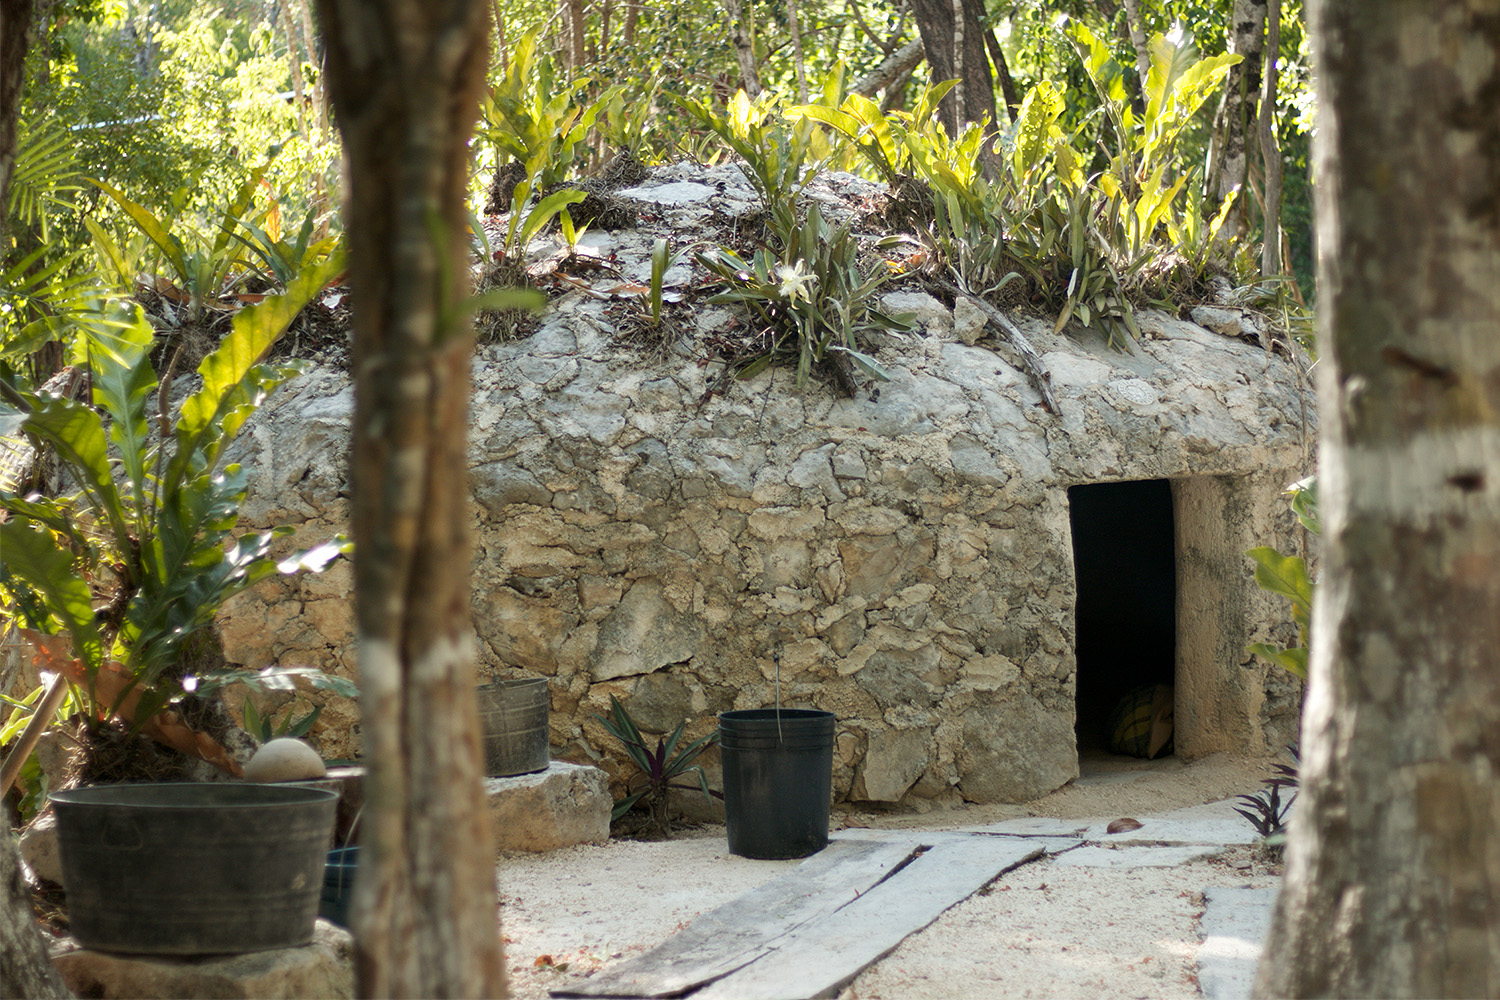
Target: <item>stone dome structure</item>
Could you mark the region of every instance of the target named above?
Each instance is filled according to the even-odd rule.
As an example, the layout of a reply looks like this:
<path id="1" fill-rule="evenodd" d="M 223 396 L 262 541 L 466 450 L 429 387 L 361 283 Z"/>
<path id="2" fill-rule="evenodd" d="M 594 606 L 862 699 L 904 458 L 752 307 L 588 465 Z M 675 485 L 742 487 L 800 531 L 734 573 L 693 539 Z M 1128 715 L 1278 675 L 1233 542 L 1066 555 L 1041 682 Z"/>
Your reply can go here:
<path id="1" fill-rule="evenodd" d="M 1175 681 L 1176 753 L 1269 752 L 1295 736 L 1298 684 L 1246 651 L 1249 642 L 1291 639 L 1285 602 L 1257 590 L 1245 549 L 1296 541 L 1282 489 L 1312 470 L 1312 395 L 1293 360 L 1261 343 L 1253 314 L 1225 306 L 1197 311 L 1201 325 L 1154 311 L 1139 314 L 1143 337 L 1129 352 L 1112 349 L 1097 334 L 1013 315 L 1039 352 L 1062 412 L 1049 413 L 1006 342 L 994 340 L 980 311 L 897 285 L 885 305 L 917 314 L 918 328 L 877 345 L 890 382 L 865 382 L 851 399 L 819 385 L 797 390 L 785 369 L 733 381 L 697 344 L 733 318 L 723 307 L 701 307 L 664 361 L 616 339 L 618 303 L 597 285 L 560 296 L 529 338 L 482 347 L 475 358 L 471 455 L 475 547 L 473 608 L 482 672 L 549 678 L 553 755 L 596 763 L 611 742 L 592 717 L 617 693 L 646 731 L 708 732 L 718 711 L 775 705 L 824 708 L 838 715 L 834 787 L 837 798 L 909 805 L 1030 800 L 1077 777 L 1080 753 L 1096 748 L 1110 704 L 1133 686 Z M 246 524 L 297 523 L 304 542 L 343 529 L 347 512 L 345 459 L 354 394 L 346 372 L 321 366 L 278 392 L 246 430 L 232 457 L 253 471 Z M 229 606 L 220 623 L 227 659 L 248 666 L 308 663 L 351 675 L 356 661 L 347 564 L 322 577 L 268 581 Z M 682 233 L 754 202 L 733 166 L 702 176 L 671 167 L 626 193 L 649 223 Z M 650 231 L 588 234 L 584 243 L 638 281 L 649 268 Z M 323 714 L 325 756 L 358 754 L 355 707 L 332 703 Z M 866 182 L 832 177 L 813 192 L 834 206 Z"/>

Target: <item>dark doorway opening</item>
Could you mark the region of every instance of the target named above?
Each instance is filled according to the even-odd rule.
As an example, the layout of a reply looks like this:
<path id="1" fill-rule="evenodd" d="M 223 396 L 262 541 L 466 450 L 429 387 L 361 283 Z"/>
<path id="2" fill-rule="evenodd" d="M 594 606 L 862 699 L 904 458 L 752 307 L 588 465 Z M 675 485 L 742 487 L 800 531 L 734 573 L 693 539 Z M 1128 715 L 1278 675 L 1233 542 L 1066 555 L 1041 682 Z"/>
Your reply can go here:
<path id="1" fill-rule="evenodd" d="M 1077 590 L 1075 616 L 1077 639 L 1076 728 L 1079 752 L 1107 750 L 1110 714 L 1127 694 L 1146 685 L 1174 683 L 1176 655 L 1176 577 L 1172 494 L 1168 480 L 1150 480 L 1075 486 L 1068 490 Z"/>

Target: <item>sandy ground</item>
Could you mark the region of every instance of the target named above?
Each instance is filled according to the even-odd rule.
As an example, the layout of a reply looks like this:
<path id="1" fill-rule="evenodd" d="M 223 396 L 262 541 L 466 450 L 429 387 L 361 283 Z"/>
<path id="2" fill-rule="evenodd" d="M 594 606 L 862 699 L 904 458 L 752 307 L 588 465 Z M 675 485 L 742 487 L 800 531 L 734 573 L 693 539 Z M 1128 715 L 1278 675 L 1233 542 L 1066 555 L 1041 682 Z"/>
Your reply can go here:
<path id="1" fill-rule="evenodd" d="M 1213 886 L 1273 886 L 1278 874 L 1246 848 L 1171 868 L 1102 869 L 1066 866 L 1049 859 L 1020 866 L 947 912 L 855 979 L 839 996 L 845 1000 L 1122 997 L 1191 998 L 1199 996 L 1195 963 L 1202 889 Z M 498 865 L 502 919 L 514 997 L 529 1000 L 656 946 L 693 919 L 797 865 L 796 861 L 752 861 L 728 854 L 723 827 L 706 826 L 661 842 L 614 840 L 602 847 L 582 846 L 539 855 L 506 854 Z M 1186 765 L 1175 758 L 1154 762 L 1102 757 L 1084 760 L 1080 780 L 1034 803 L 903 814 L 835 810 L 834 828 L 944 830 L 1030 816 L 1107 820 L 1151 815 L 1256 791 L 1271 762 L 1219 754 Z"/>

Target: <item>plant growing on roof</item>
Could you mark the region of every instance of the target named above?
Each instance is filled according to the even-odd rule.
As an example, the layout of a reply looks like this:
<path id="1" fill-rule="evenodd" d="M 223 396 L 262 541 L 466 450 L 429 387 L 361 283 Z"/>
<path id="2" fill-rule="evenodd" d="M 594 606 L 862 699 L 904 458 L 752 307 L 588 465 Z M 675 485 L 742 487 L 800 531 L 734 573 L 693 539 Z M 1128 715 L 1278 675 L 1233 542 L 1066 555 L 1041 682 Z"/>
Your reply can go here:
<path id="1" fill-rule="evenodd" d="M 644 799 L 653 827 L 665 838 L 671 833 L 668 811 L 670 789 L 701 790 L 706 798 L 723 795 L 709 789 L 702 767 L 694 762 L 704 751 L 718 740 L 718 730 L 713 731 L 685 745 L 680 746 L 686 723 L 679 723 L 670 735 L 658 738 L 654 749 L 649 746 L 636 723 L 616 696 L 611 695 L 611 712 L 609 718 L 595 713 L 594 717 L 623 745 L 627 754 L 640 772 L 626 783 L 627 794 L 616 802 L 611 815 L 611 821 L 618 820 Z M 674 781 L 686 774 L 696 774 L 697 786 Z M 638 778 L 644 778 L 644 786 L 631 791 Z"/>
<path id="2" fill-rule="evenodd" d="M 840 362 L 846 359 L 872 378 L 886 382 L 890 377 L 872 356 L 861 349 L 863 340 L 873 329 L 906 330 L 911 328 L 910 317 L 887 315 L 876 303 L 876 293 L 890 278 L 890 270 L 881 264 L 868 278 L 858 269 L 858 247 L 847 227 L 828 228 L 816 204 L 812 205 L 803 224 L 789 231 L 780 254 L 760 247 L 748 261 L 727 248 L 697 255 L 697 259 L 725 288 L 708 300 L 713 303 L 741 303 L 748 307 L 755 322 L 756 346 L 753 358 L 736 373 L 743 379 L 756 375 L 779 360 L 796 364 L 798 387 L 805 385 L 814 369 L 828 366 L 845 391 L 852 391 L 852 383 Z"/>
<path id="3" fill-rule="evenodd" d="M 133 225 L 156 247 L 176 278 L 175 286 L 167 285 L 164 290 L 183 304 L 187 321 L 197 320 L 208 304 L 229 292 L 255 269 L 245 260 L 236 237 L 239 229 L 249 223 L 253 226 L 265 220 L 271 208 L 252 213 L 255 193 L 277 152 L 273 149 L 271 159 L 257 168 L 243 181 L 226 207 L 211 240 L 194 232 L 185 239 L 172 231 L 170 224 L 104 181 L 91 181 L 114 201 Z M 90 224 L 89 228 L 103 258 L 116 260 L 122 256 L 107 232 L 97 224 Z M 300 265 L 310 262 L 304 259 L 296 262 Z M 325 247 L 324 257 L 333 248 Z"/>
<path id="4" fill-rule="evenodd" d="M 785 244 L 798 226 L 797 202 L 803 191 L 817 176 L 833 152 L 825 140 L 821 144 L 825 152 L 818 158 L 813 123 L 805 117 L 790 123 L 775 110 L 779 99 L 769 92 L 752 99 L 741 89 L 729 102 L 726 115 L 720 116 L 704 103 L 678 96 L 672 99 L 701 125 L 707 128 L 744 160 L 746 178 L 756 190 L 766 214 L 766 225 L 775 239 Z"/>
<path id="5" fill-rule="evenodd" d="M 54 451 L 79 487 L 73 495 L 45 499 L 0 491 L 0 551 L 11 577 L 40 596 L 52 635 L 34 634 L 40 652 L 82 693 L 92 721 L 114 715 L 176 748 L 237 771 L 219 746 L 184 727 L 166 706 L 197 686 L 197 678 L 186 676 L 180 659 L 189 642 L 209 626 L 222 602 L 270 575 L 320 571 L 349 548 L 341 537 L 278 560 L 270 554 L 273 543 L 293 531 L 285 527 L 233 537 L 248 480 L 239 465 L 221 465 L 226 447 L 270 393 L 301 370 L 298 365 L 258 363 L 299 312 L 342 268 L 342 256 L 335 254 L 303 270 L 286 292 L 235 314 L 231 331 L 198 368 L 202 385 L 182 402 L 173 421 L 169 413 L 170 384 L 159 383 L 150 361 L 154 333 L 138 307 L 122 308 L 85 322 L 76 350 L 92 377 L 94 406 L 22 390 L 0 381 L 0 437 L 21 433 Z"/>

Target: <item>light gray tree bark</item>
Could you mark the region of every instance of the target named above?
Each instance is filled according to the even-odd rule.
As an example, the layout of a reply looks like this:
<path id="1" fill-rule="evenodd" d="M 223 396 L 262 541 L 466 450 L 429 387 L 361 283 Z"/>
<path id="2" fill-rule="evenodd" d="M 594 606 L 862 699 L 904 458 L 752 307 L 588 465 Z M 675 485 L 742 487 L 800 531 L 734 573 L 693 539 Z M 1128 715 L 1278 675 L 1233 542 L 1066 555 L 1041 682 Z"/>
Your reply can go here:
<path id="1" fill-rule="evenodd" d="M 491 997 L 505 994 L 505 973 L 496 907 L 493 849 L 484 796 L 470 602 L 470 539 L 466 457 L 473 334 L 464 301 L 469 294 L 468 151 L 488 58 L 491 27 L 489 0 L 318 0 L 326 42 L 328 87 L 347 154 L 346 224 L 349 244 L 356 398 L 350 464 L 362 724 L 368 766 L 361 866 L 352 906 L 357 990 L 362 997 Z"/>
<path id="2" fill-rule="evenodd" d="M 1206 182 L 1209 200 L 1217 206 L 1235 190 L 1240 189 L 1239 201 L 1222 231 L 1225 238 L 1246 232 L 1249 225 L 1249 149 L 1254 140 L 1257 104 L 1262 86 L 1262 68 L 1265 50 L 1266 0 L 1234 0 L 1227 40 L 1227 51 L 1241 56 L 1242 60 L 1230 68 L 1226 78 L 1224 95 L 1217 112 L 1209 151 Z"/>
<path id="3" fill-rule="evenodd" d="M 1500 997 L 1500 567 L 1500 172 L 1500 1 L 1321 0 L 1311 8 L 1321 115 L 1316 138 L 1316 207 L 1321 250 L 1319 307 L 1320 493 L 1325 545 L 1303 728 L 1303 790 L 1291 827 L 1286 873 L 1255 990 L 1262 997 Z"/>
<path id="4" fill-rule="evenodd" d="M 731 41 L 734 47 L 741 78 L 741 86 L 751 98 L 759 95 L 762 89 L 754 50 L 753 27 L 742 0 L 722 0 L 730 23 Z"/>

